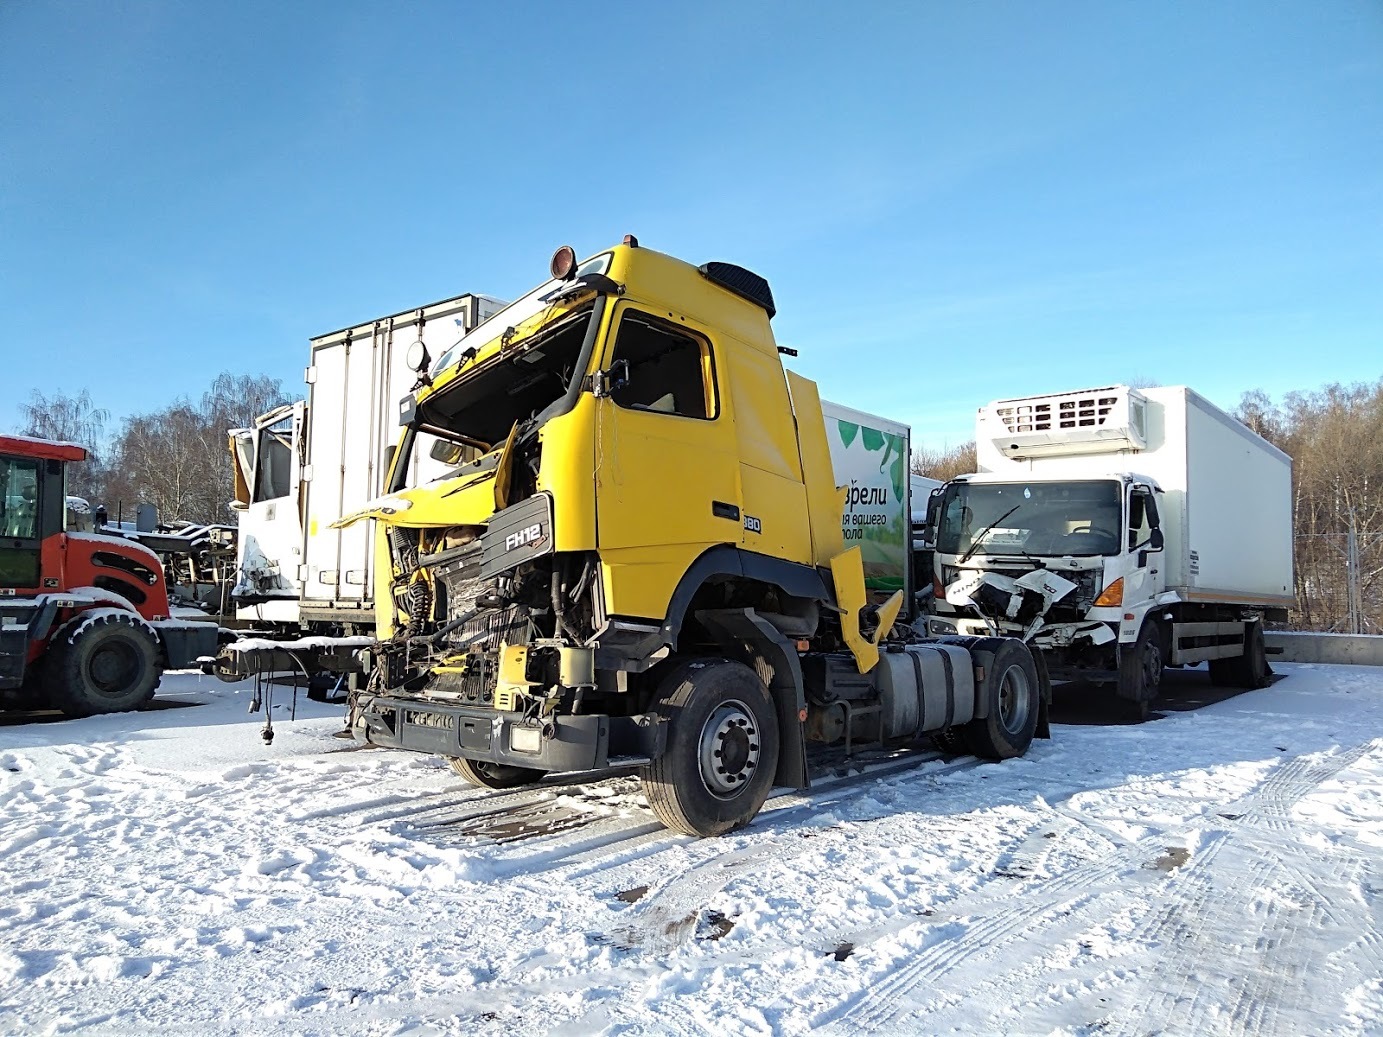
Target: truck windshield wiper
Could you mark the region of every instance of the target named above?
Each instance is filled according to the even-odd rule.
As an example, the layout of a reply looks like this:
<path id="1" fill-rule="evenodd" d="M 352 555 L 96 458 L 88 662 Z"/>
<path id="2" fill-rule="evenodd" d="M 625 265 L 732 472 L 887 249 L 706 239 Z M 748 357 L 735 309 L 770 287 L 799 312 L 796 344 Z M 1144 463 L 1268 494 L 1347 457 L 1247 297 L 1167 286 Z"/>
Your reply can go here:
<path id="1" fill-rule="evenodd" d="M 972 540 L 971 547 L 958 559 L 958 564 L 963 564 L 972 556 L 983 542 L 983 538 L 997 526 L 1019 509 L 1022 505 L 1018 503 L 979 532 Z"/>

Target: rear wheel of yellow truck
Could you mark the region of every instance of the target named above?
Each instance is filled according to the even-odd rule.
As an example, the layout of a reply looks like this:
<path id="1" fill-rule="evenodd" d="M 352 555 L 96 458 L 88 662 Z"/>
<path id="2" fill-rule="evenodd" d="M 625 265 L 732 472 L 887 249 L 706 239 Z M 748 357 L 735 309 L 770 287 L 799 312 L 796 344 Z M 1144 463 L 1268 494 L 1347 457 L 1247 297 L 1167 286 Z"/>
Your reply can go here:
<path id="1" fill-rule="evenodd" d="M 778 760 L 780 739 L 775 705 L 761 679 L 743 663 L 714 658 L 692 660 L 675 667 L 661 683 L 652 709 L 668 722 L 667 744 L 661 756 L 640 771 L 643 787 L 651 808 L 662 823 L 674 830 L 697 836 L 720 835 L 745 825 L 759 812 L 773 784 Z"/>
<path id="2" fill-rule="evenodd" d="M 987 717 L 970 721 L 963 730 L 971 752 L 984 759 L 1000 760 L 1023 756 L 1033 740 L 1040 712 L 1042 690 L 1032 653 L 1020 640 L 1006 639 L 996 652 L 979 689 L 979 694 L 987 698 Z"/>

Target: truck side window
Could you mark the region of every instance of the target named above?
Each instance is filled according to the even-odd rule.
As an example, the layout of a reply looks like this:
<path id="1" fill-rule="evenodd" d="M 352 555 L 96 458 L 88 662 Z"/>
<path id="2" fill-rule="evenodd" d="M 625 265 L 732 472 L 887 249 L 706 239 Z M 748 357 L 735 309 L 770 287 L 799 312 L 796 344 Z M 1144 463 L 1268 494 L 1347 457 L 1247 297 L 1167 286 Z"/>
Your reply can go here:
<path id="1" fill-rule="evenodd" d="M 291 443 L 291 417 L 262 430 L 257 451 L 253 500 L 259 502 L 287 497 L 291 493 L 290 474 L 292 455 Z"/>
<path id="2" fill-rule="evenodd" d="M 1147 498 L 1145 494 L 1140 492 L 1136 492 L 1131 495 L 1129 513 L 1128 550 L 1132 551 L 1140 545 L 1146 543 L 1151 535 L 1151 526 L 1146 505 Z"/>
<path id="3" fill-rule="evenodd" d="M 615 404 L 628 409 L 638 409 L 712 420 L 718 412 L 713 363 L 709 343 L 672 324 L 639 312 L 627 311 L 619 324 L 613 362 L 625 361 L 628 365 L 627 381 L 611 393 Z"/>

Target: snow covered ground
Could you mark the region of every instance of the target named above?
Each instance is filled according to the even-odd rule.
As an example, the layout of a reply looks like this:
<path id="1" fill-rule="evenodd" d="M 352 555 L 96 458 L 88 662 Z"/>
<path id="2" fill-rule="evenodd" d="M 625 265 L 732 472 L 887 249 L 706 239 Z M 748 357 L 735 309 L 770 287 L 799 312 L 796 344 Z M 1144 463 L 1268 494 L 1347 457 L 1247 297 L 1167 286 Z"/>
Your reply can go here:
<path id="1" fill-rule="evenodd" d="M 1383 668 L 1282 665 L 1277 685 L 1131 727 L 1091 721 L 1090 710 L 1068 700 L 1052 741 L 1038 743 L 1027 759 L 994 765 L 968 759 L 878 760 L 873 774 L 829 777 L 810 796 L 781 792 L 746 833 L 700 842 L 658 830 L 630 777 L 489 796 L 466 787 L 437 761 L 338 740 L 340 708 L 301 701 L 293 724 L 276 708 L 277 739 L 264 747 L 246 710 L 250 688 L 186 675 L 169 676 L 159 697 L 197 705 L 91 720 L 0 725 L 0 1033 L 707 1033 L 1347 1034 L 1383 1031 Z M 1209 692 L 1203 674 L 1186 674 L 1172 696 L 1184 706 Z"/>

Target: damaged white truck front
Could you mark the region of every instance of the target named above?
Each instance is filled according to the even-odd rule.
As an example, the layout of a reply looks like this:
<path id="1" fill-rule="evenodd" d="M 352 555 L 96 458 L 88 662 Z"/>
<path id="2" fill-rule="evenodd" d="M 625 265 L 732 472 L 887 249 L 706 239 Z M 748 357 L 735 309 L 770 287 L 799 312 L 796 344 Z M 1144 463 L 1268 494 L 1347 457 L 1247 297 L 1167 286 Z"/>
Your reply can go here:
<path id="1" fill-rule="evenodd" d="M 977 474 L 956 478 L 934 493 L 927 513 L 935 547 L 931 634 L 987 632 L 1021 637 L 1043 653 L 1054 681 L 1080 679 L 1114 687 L 1119 700 L 1137 717 L 1145 716 L 1157 693 L 1164 667 L 1208 663 L 1214 683 L 1257 688 L 1268 680 L 1263 621 L 1285 619 L 1293 598 L 1290 458 L 1186 387 L 1115 387 L 997 401 L 981 409 L 977 421 Z"/>

